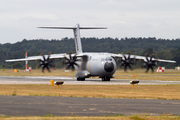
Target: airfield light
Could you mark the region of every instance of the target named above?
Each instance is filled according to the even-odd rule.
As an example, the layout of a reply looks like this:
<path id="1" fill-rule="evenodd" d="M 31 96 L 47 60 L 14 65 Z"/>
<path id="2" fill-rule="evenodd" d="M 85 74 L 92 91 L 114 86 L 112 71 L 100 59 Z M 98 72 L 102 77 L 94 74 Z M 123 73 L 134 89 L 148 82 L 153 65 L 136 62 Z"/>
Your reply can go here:
<path id="1" fill-rule="evenodd" d="M 60 84 L 62 89 L 62 84 L 65 82 L 62 81 L 58 81 L 54 83 L 57 85 L 56 88 L 59 89 L 59 86 Z"/>
<path id="2" fill-rule="evenodd" d="M 17 71 L 17 69 L 14 69 L 15 74 Z"/>
<path id="3" fill-rule="evenodd" d="M 52 86 L 54 86 L 54 80 L 50 80 L 51 87 Z"/>
<path id="4" fill-rule="evenodd" d="M 138 87 L 138 85 L 139 81 L 130 81 L 130 84 L 132 84 L 132 88 L 134 88 L 134 84 L 137 84 L 137 89 Z"/>
<path id="5" fill-rule="evenodd" d="M 133 77 L 135 77 L 135 74 L 133 74 Z"/>

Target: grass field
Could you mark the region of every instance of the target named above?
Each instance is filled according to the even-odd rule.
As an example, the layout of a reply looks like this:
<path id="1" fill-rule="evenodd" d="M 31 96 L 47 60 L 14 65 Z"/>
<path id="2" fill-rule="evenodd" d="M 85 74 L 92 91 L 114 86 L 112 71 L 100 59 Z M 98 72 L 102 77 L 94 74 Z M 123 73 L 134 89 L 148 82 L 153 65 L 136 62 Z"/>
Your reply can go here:
<path id="1" fill-rule="evenodd" d="M 118 79 L 131 79 L 146 80 L 157 80 L 172 81 L 180 81 L 180 71 L 179 71 L 172 69 L 166 69 L 165 72 L 156 72 L 156 70 L 153 74 L 150 70 L 149 73 L 148 73 L 143 72 L 146 70 L 142 69 L 136 69 L 138 70 L 130 71 L 130 69 L 127 73 L 122 70 L 117 70 L 115 74 L 114 75 L 115 78 Z M 134 77 L 133 78 L 133 73 L 136 76 Z"/>
<path id="2" fill-rule="evenodd" d="M 156 80 L 173 81 L 180 81 L 180 71 L 179 71 L 172 69 L 166 69 L 165 72 L 158 72 L 150 73 L 152 72 L 147 73 L 143 72 L 146 70 L 142 69 L 137 69 L 137 70 L 125 72 L 122 70 L 117 70 L 115 74 L 114 75 L 115 78 L 113 79 L 127 79 L 144 80 Z M 15 73 L 13 70 L 14 69 L 5 69 L 5 71 L 0 70 L 0 76 L 65 76 L 65 74 L 64 69 L 58 69 L 53 71 L 49 73 L 47 71 L 44 73 L 42 73 L 40 69 L 38 70 L 32 70 L 31 75 L 30 72 L 24 72 L 24 70 L 17 70 L 19 71 Z M 76 71 L 72 72 L 73 71 L 69 71 L 67 74 L 67 76 L 74 77 Z M 133 78 L 133 73 L 136 76 L 134 77 Z"/>
<path id="3" fill-rule="evenodd" d="M 36 85 L 31 84 L 33 85 L 0 85 L 0 95 L 16 95 L 35 96 L 55 96 L 74 97 L 84 97 L 103 98 L 121 98 L 140 99 L 152 99 L 171 100 L 180 100 L 180 85 L 167 85 L 169 86 L 163 85 L 139 85 L 137 89 L 136 86 L 133 90 L 131 86 L 132 85 L 63 85 L 63 88 L 56 89 L 56 87 L 55 86 L 45 85 L 40 85 L 34 84 Z"/>
<path id="4" fill-rule="evenodd" d="M 31 117 L 33 116 L 21 117 L 16 117 L 4 116 L 0 117 L 1 120 L 179 120 L 180 118 L 180 116 L 163 115 L 157 116 L 151 116 L 147 115 L 143 116 L 134 115 L 130 116 L 119 115 L 111 116 L 107 116 L 91 117 L 86 117 L 72 116 L 64 117 L 56 116 L 46 115 L 48 116 L 45 116 L 41 117 L 37 116 Z"/>

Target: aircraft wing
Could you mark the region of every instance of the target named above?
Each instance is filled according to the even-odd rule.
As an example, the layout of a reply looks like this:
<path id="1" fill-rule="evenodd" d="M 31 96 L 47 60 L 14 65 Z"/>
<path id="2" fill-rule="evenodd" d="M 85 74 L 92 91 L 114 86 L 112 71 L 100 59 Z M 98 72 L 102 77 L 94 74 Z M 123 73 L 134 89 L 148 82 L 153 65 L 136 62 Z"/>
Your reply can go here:
<path id="1" fill-rule="evenodd" d="M 142 60 L 147 61 L 145 56 L 131 55 L 130 54 L 130 59 Z M 125 55 L 127 59 L 129 55 L 127 54 L 112 54 L 111 56 L 115 58 L 123 58 Z M 176 61 L 168 60 L 158 59 L 152 58 L 152 60 L 157 60 L 155 61 L 163 62 L 176 63 Z M 150 57 L 147 58 L 150 59 Z"/>
<path id="2" fill-rule="evenodd" d="M 30 57 L 18 59 L 4 60 L 7 62 L 11 62 L 24 61 L 37 60 L 42 60 L 43 58 L 43 56 L 30 56 Z M 61 58 L 66 58 L 64 57 L 68 54 L 64 53 L 62 54 L 52 54 L 50 55 L 50 59 L 53 59 L 58 58 L 56 59 Z M 43 55 L 46 57 L 48 57 L 48 55 Z"/>

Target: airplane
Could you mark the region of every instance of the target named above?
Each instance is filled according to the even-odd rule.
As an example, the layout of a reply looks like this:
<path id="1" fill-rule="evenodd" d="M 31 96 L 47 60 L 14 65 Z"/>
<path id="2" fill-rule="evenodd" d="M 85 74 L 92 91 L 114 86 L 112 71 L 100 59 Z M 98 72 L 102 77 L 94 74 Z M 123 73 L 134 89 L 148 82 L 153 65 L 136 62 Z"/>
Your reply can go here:
<path id="1" fill-rule="evenodd" d="M 39 27 L 37 28 L 50 29 L 72 29 L 74 34 L 75 46 L 76 50 L 76 54 L 68 54 L 64 53 L 60 54 L 56 54 L 37 56 L 31 56 L 27 58 L 17 59 L 6 60 L 6 62 L 26 61 L 29 60 L 39 60 L 40 62 L 39 66 L 42 66 L 42 72 L 44 72 L 45 67 L 50 72 L 49 67 L 54 66 L 51 64 L 53 61 L 53 59 L 64 59 L 67 61 L 63 64 L 66 64 L 66 69 L 72 68 L 74 71 L 74 68 L 77 72 L 75 74 L 76 79 L 77 77 L 77 81 L 85 81 L 86 78 L 93 77 L 97 76 L 103 80 L 101 81 L 110 81 L 111 78 L 113 78 L 113 75 L 116 71 L 117 67 L 116 60 L 114 59 L 118 58 L 121 59 L 121 66 L 124 66 L 124 70 L 126 71 L 128 66 L 132 70 L 131 63 L 132 65 L 134 60 L 139 60 L 143 61 L 143 66 L 147 68 L 147 73 L 150 68 L 153 72 L 153 66 L 157 66 L 157 62 L 165 62 L 176 63 L 176 61 L 167 60 L 159 59 L 155 59 L 152 55 L 151 57 L 145 56 L 140 56 L 128 54 L 119 54 L 100 52 L 102 53 L 90 52 L 83 52 L 82 49 L 80 34 L 80 30 L 85 29 L 108 29 L 105 27 L 82 27 L 81 28 L 79 24 L 74 25 L 76 26 L 70 27 Z"/>

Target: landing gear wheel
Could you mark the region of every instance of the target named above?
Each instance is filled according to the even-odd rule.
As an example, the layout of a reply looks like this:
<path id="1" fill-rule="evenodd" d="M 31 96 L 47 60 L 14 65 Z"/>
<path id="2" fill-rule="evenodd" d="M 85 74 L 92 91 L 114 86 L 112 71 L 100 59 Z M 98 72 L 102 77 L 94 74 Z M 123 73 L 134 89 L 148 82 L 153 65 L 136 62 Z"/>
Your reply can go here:
<path id="1" fill-rule="evenodd" d="M 85 81 L 85 78 L 79 78 L 81 77 L 77 78 L 77 81 Z"/>
<path id="2" fill-rule="evenodd" d="M 110 77 L 108 76 L 104 76 L 103 78 L 102 76 L 102 81 L 110 81 Z"/>

